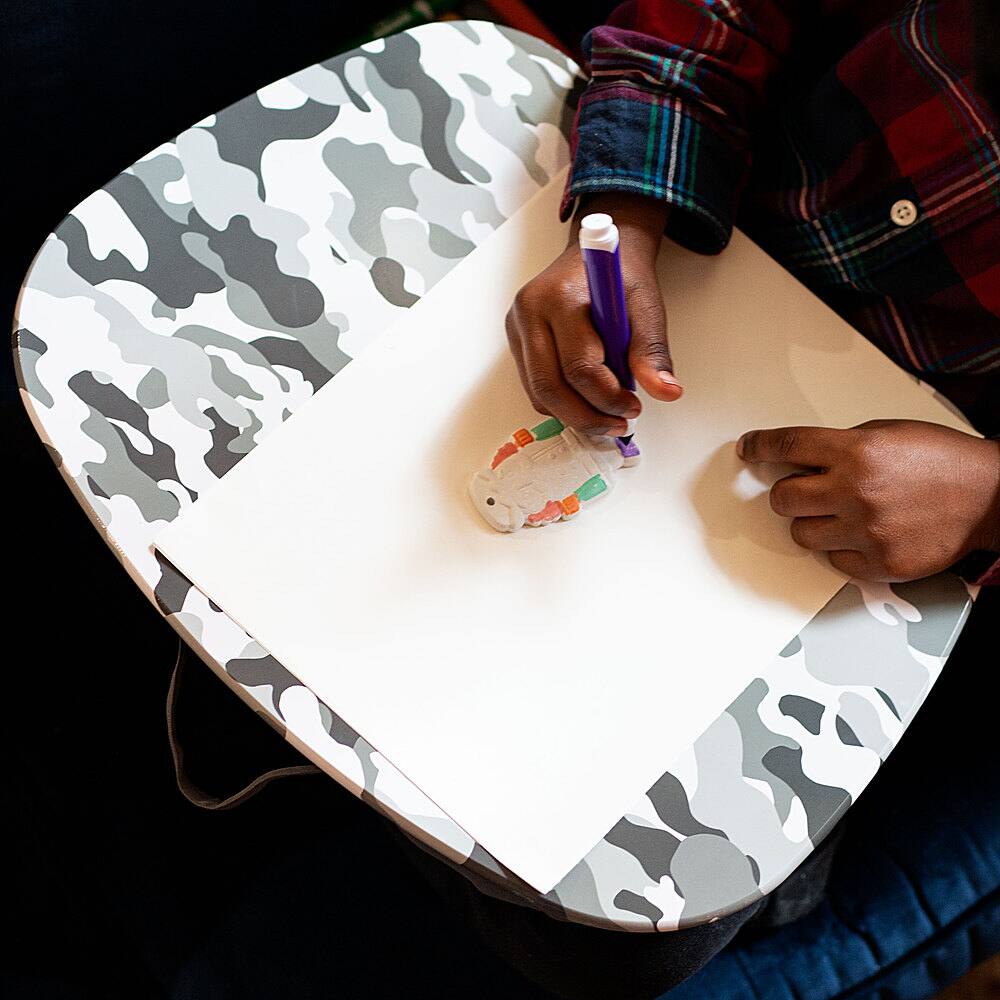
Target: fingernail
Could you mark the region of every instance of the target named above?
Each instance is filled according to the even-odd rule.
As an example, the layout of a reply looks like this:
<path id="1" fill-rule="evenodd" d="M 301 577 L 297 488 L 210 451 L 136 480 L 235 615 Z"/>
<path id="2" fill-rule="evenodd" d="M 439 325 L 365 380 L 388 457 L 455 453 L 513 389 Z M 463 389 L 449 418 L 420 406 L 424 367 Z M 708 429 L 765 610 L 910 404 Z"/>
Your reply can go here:
<path id="1" fill-rule="evenodd" d="M 664 371 L 660 371 L 658 374 L 658 378 L 667 385 L 676 386 L 680 386 L 680 383 L 672 373 Z"/>
<path id="2" fill-rule="evenodd" d="M 641 410 L 640 406 L 636 405 L 636 406 L 631 407 L 622 414 L 627 419 L 633 419 L 637 418 L 640 414 Z"/>

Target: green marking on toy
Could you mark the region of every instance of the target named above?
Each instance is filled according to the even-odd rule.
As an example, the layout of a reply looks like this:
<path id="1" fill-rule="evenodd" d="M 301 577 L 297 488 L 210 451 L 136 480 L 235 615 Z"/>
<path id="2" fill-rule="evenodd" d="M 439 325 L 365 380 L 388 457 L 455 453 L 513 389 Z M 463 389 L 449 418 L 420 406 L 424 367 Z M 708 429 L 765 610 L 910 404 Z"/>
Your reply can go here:
<path id="1" fill-rule="evenodd" d="M 583 502 L 590 500 L 602 493 L 607 489 L 607 484 L 601 475 L 595 475 L 582 484 L 575 492 L 579 500 Z"/>
<path id="2" fill-rule="evenodd" d="M 502 532 L 516 531 L 524 525 L 539 526 L 575 517 L 582 508 L 611 493 L 615 487 L 617 470 L 635 465 L 639 459 L 638 448 L 633 445 L 625 447 L 615 439 L 582 434 L 553 419 L 543 421 L 532 430 L 521 427 L 497 451 L 489 467 L 476 473 L 471 480 L 469 490 L 473 503 L 488 525 Z"/>
<path id="3" fill-rule="evenodd" d="M 531 433 L 536 441 L 541 441 L 555 436 L 561 433 L 565 426 L 556 418 L 550 417 L 531 429 Z"/>

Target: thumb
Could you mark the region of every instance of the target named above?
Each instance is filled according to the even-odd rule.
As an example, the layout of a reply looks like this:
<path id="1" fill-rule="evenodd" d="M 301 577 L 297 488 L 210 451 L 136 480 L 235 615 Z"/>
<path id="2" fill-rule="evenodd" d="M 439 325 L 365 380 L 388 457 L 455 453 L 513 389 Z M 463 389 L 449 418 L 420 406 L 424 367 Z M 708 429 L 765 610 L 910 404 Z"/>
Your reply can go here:
<path id="1" fill-rule="evenodd" d="M 674 401 L 682 395 L 683 388 L 673 373 L 673 365 L 668 342 L 665 310 L 655 272 L 632 284 L 626 291 L 626 301 L 631 324 L 632 338 L 629 353 L 630 366 L 637 381 L 650 396 L 662 401 Z"/>

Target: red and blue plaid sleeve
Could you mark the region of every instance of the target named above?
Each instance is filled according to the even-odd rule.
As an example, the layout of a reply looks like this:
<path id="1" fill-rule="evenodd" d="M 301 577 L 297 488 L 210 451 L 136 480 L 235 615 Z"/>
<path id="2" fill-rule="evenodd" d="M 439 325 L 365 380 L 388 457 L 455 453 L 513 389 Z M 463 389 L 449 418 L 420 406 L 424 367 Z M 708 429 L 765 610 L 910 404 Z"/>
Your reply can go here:
<path id="1" fill-rule="evenodd" d="M 590 30 L 583 42 L 592 77 L 578 109 L 572 135 L 573 163 L 561 209 L 562 219 L 571 215 L 576 197 L 596 192 L 623 191 L 656 198 L 670 204 L 667 234 L 693 251 L 718 253 L 729 241 L 735 206 L 749 166 L 749 129 L 763 102 L 766 87 L 789 48 L 795 20 L 786 9 L 794 4 L 768 0 L 631 0 L 616 9 L 606 25 Z"/>

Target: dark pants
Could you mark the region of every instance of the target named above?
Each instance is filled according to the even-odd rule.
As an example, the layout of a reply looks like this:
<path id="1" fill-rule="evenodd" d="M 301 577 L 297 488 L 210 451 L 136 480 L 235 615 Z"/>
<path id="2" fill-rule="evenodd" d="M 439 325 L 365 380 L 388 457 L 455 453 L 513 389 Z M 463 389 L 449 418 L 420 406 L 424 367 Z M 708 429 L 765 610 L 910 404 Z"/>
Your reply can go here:
<path id="1" fill-rule="evenodd" d="M 463 923 L 472 928 L 482 941 L 504 960 L 544 988 L 569 1000 L 646 1000 L 657 997 L 695 973 L 738 934 L 760 933 L 806 914 L 822 900 L 837 845 L 843 835 L 846 817 L 802 865 L 776 891 L 743 909 L 711 923 L 667 933 L 641 934 L 598 929 L 555 919 L 532 909 L 492 897 L 476 889 L 466 878 L 421 849 L 396 829 L 396 839 L 412 862 Z"/>
<path id="2" fill-rule="evenodd" d="M 416 846 L 410 839 L 397 831 L 396 838 L 407 856 L 462 922 L 474 929 L 481 940 L 497 954 L 545 989 L 571 1000 L 646 1000 L 663 994 L 700 969 L 738 935 L 743 939 L 765 934 L 812 911 L 823 899 L 846 828 L 849 839 L 875 835 L 887 818 L 881 815 L 882 791 L 902 791 L 906 797 L 923 796 L 956 764 L 941 749 L 942 734 L 955 733 L 956 720 L 964 720 L 963 740 L 970 753 L 989 752 L 993 729 L 987 718 L 996 688 L 994 635 L 1000 608 L 1000 587 L 982 591 L 959 642 L 916 719 L 860 799 L 808 859 L 768 897 L 713 923 L 664 934 L 637 934 L 596 929 L 553 919 L 536 911 L 485 895 L 473 887 L 465 877 Z"/>

